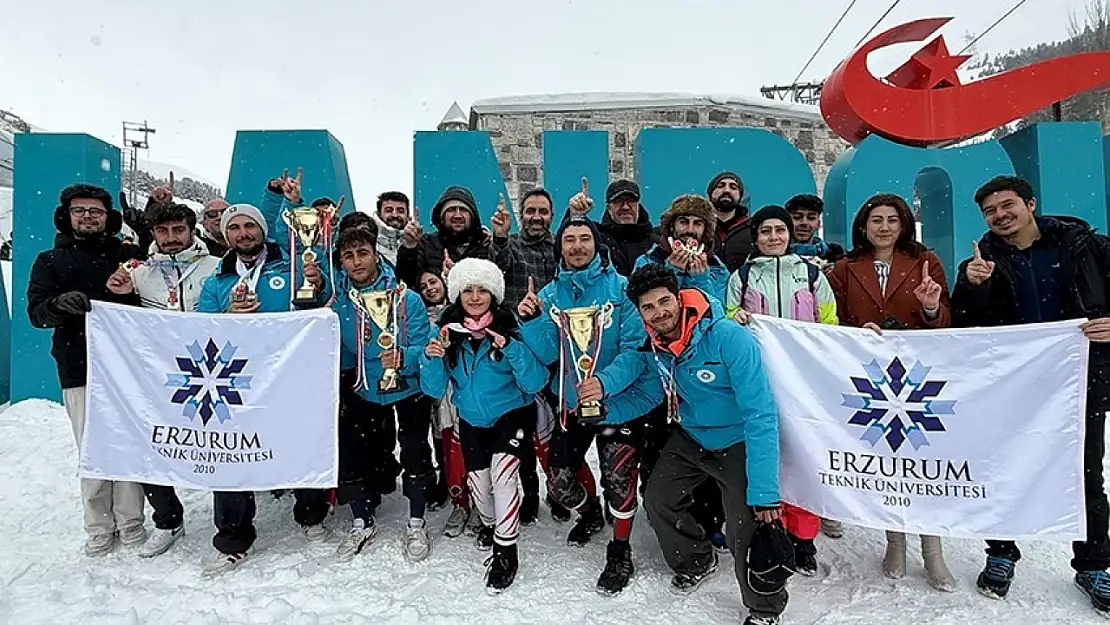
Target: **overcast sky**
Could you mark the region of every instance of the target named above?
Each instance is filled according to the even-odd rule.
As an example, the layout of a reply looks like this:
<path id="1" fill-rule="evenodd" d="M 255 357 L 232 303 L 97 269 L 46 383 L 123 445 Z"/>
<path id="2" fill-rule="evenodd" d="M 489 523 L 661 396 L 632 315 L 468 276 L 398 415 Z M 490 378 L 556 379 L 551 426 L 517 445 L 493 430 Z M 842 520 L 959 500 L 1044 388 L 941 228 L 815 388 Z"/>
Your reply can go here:
<path id="1" fill-rule="evenodd" d="M 760 86 L 791 82 L 850 0 L 548 0 L 532 3 L 510 0 L 317 1 L 261 0 L 114 1 L 4 0 L 0 55 L 0 106 L 49 131 L 84 131 L 119 145 L 122 120 L 146 120 L 159 131 L 152 137 L 149 159 L 181 166 L 225 187 L 236 129 L 327 128 L 345 145 L 354 191 L 366 207 L 370 196 L 388 188 L 411 191 L 412 131 L 433 129 L 455 99 L 466 109 L 474 100 L 505 95 L 590 91 L 669 91 L 758 95 Z M 1088 0 L 1030 0 L 976 45 L 979 52 L 996 52 L 1066 37 L 1069 11 L 1082 11 Z M 955 16 L 944 32 L 954 53 L 963 47 L 965 33 L 981 33 L 1016 2 L 1011 0 L 903 0 L 876 32 L 919 17 Z M 892 0 L 859 0 L 802 79 L 822 80 L 887 8 Z M 890 70 L 913 53 L 913 46 L 872 59 L 876 71 Z"/>

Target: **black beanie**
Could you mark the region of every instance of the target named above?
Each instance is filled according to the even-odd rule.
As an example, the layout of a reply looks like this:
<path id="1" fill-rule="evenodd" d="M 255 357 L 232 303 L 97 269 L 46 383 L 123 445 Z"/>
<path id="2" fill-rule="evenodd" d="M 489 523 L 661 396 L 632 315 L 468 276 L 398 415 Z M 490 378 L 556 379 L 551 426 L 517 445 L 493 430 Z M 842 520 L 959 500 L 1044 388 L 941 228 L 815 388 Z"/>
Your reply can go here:
<path id="1" fill-rule="evenodd" d="M 785 223 L 790 237 L 790 241 L 793 242 L 794 230 L 793 220 L 790 215 L 783 207 L 776 205 L 768 205 L 760 209 L 751 217 L 750 226 L 753 241 L 758 235 L 759 229 L 763 222 L 769 219 L 780 219 Z"/>
<path id="2" fill-rule="evenodd" d="M 712 197 L 712 193 L 715 188 L 722 180 L 730 178 L 735 180 L 739 188 L 739 201 L 742 202 L 745 195 L 745 187 L 743 182 L 739 175 L 734 172 L 726 170 L 719 173 L 711 180 L 707 188 L 706 195 L 708 197 Z"/>
<path id="3" fill-rule="evenodd" d="M 601 239 L 601 234 L 595 222 L 584 216 L 570 216 L 562 221 L 555 235 L 554 249 L 555 259 L 557 263 L 561 264 L 563 260 L 561 245 L 561 238 L 566 229 L 572 226 L 584 226 L 590 229 L 593 235 L 595 243 L 595 254 L 600 253 L 604 246 Z"/>

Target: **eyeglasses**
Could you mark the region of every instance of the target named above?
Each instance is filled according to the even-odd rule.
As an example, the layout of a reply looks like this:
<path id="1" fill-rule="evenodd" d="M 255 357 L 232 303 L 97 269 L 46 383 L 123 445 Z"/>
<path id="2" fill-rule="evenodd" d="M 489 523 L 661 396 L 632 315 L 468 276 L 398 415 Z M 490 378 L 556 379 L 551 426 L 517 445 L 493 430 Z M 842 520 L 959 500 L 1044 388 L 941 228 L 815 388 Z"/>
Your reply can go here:
<path id="1" fill-rule="evenodd" d="M 103 217 L 106 213 L 106 209 L 95 207 L 89 207 L 73 206 L 69 208 L 70 215 L 79 216 L 88 215 L 94 217 Z"/>
<path id="2" fill-rule="evenodd" d="M 203 212 L 203 217 L 206 219 L 217 219 L 221 217 L 223 212 L 222 210 L 208 210 Z"/>

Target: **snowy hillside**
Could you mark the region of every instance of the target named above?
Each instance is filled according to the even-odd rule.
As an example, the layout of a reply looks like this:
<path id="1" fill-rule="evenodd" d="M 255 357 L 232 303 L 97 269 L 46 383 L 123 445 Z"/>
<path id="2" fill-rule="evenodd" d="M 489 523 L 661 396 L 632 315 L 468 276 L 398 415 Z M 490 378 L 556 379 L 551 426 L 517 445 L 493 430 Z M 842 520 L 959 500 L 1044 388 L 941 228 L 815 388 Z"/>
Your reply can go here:
<path id="1" fill-rule="evenodd" d="M 553 523 L 544 509 L 539 524 L 521 531 L 521 570 L 516 584 L 500 598 L 485 595 L 483 583 L 485 553 L 476 551 L 470 538 L 437 539 L 429 561 L 409 565 L 401 556 L 402 515 L 408 511 L 399 494 L 388 496 L 380 511 L 378 541 L 348 565 L 336 563 L 333 556 L 338 537 L 323 546 L 307 546 L 292 520 L 292 498 L 258 497 L 258 549 L 240 569 L 214 581 L 201 578 L 200 559 L 209 553 L 213 533 L 211 496 L 200 492 L 183 492 L 187 533 L 179 545 L 159 558 L 144 561 L 126 549 L 96 561 L 79 554 L 83 539 L 75 469 L 76 452 L 67 418 L 59 405 L 31 400 L 9 408 L 0 415 L 0 534 L 5 539 L 0 565 L 0 623 L 110 625 L 326 624 L 493 625 L 525 624 L 664 625 L 739 624 L 744 616 L 730 556 L 723 556 L 718 576 L 687 597 L 669 592 L 669 573 L 646 521 L 637 518 L 633 539 L 637 576 L 621 597 L 602 598 L 593 589 L 604 560 L 604 540 L 596 540 L 586 548 L 571 548 L 564 543 L 569 526 Z M 850 527 L 841 541 L 818 538 L 821 569 L 816 579 L 792 579 L 785 625 L 879 625 L 1064 624 L 1105 623 L 1071 584 L 1070 545 L 1027 543 L 1009 599 L 1001 602 L 983 598 L 974 591 L 974 579 L 983 563 L 982 542 L 966 540 L 945 540 L 948 562 L 961 583 L 956 593 L 944 594 L 929 589 L 914 540 L 908 577 L 894 583 L 879 572 L 885 540 L 880 532 Z M 345 507 L 325 523 L 334 530 L 346 530 L 351 518 Z M 442 529 L 446 511 L 429 513 L 430 526 Z"/>

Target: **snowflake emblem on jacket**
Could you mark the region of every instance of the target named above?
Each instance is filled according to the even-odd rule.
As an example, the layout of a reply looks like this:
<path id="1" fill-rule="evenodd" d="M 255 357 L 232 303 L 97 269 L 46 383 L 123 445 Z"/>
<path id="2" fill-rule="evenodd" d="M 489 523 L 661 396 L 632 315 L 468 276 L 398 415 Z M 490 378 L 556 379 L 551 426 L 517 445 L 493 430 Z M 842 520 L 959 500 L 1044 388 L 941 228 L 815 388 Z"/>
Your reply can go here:
<path id="1" fill-rule="evenodd" d="M 908 369 L 896 356 L 885 369 L 875 359 L 862 366 L 868 377 L 850 377 L 857 393 L 843 393 L 842 406 L 855 409 L 848 424 L 866 428 L 860 438 L 874 446 L 881 440 L 885 439 L 891 450 L 896 453 L 907 440 L 917 450 L 930 444 L 926 434 L 947 431 L 940 417 L 955 414 L 955 400 L 937 400 L 948 381 L 925 379 L 932 368 L 917 361 Z"/>

